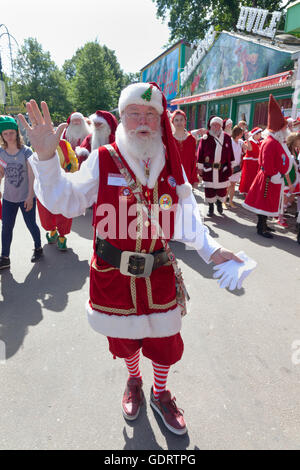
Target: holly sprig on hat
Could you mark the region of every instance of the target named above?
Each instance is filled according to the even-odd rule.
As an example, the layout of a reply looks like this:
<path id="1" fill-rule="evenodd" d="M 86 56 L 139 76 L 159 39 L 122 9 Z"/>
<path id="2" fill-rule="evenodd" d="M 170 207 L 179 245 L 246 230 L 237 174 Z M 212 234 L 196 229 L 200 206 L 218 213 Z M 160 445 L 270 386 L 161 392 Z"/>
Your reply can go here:
<path id="1" fill-rule="evenodd" d="M 152 95 L 152 90 L 153 86 L 151 84 L 150 86 L 141 96 L 141 98 L 149 102 L 151 101 Z"/>

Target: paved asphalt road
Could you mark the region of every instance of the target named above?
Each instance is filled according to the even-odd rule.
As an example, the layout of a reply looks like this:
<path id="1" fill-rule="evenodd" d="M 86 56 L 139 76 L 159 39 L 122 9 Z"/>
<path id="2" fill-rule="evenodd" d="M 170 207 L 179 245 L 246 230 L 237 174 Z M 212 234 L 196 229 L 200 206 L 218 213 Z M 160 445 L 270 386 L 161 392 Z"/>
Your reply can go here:
<path id="1" fill-rule="evenodd" d="M 184 409 L 189 431 L 185 437 L 177 437 L 166 431 L 149 406 L 149 394 L 152 381 L 151 363 L 143 357 L 141 361 L 146 402 L 137 421 L 131 425 L 125 422 L 121 414 L 120 404 L 127 376 L 122 360 L 114 360 L 108 351 L 106 339 L 92 330 L 87 323 L 84 306 L 88 295 L 89 261 L 91 254 L 91 212 L 74 220 L 67 253 L 60 253 L 55 246 L 45 245 L 45 259 L 34 265 L 30 263 L 32 241 L 19 213 L 12 247 L 11 270 L 0 273 L 0 333 L 2 353 L 0 365 L 1 388 L 0 411 L 0 449 L 147 449 L 151 450 L 208 449 L 300 449 L 300 247 L 295 240 L 295 219 L 289 217 L 289 230 L 276 227 L 276 238 L 269 240 L 256 235 L 253 216 L 241 207 L 241 199 L 237 198 L 237 208 L 205 220 L 212 235 L 223 245 L 235 251 L 243 250 L 258 262 L 258 267 L 245 282 L 243 290 L 231 292 L 221 289 L 212 277 L 212 267 L 205 264 L 194 252 L 185 250 L 181 244 L 173 243 L 191 296 L 191 313 L 184 319 L 182 332 L 185 343 L 184 359 L 171 369 L 168 386 L 176 396 L 178 405 Z M 202 210 L 208 211 L 203 204 L 202 191 L 197 191 L 197 198 Z M 5 346 L 6 360 L 2 354 Z"/>

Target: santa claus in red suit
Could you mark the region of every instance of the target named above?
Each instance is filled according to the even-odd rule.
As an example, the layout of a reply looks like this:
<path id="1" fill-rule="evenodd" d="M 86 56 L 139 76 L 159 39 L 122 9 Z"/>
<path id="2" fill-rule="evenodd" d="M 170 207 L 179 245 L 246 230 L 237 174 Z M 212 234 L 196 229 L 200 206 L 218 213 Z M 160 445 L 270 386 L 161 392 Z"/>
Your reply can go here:
<path id="1" fill-rule="evenodd" d="M 89 117 L 91 123 L 91 127 L 92 131 L 83 141 L 80 146 L 76 147 L 75 151 L 78 158 L 79 169 L 82 163 L 82 162 L 86 160 L 91 152 L 92 151 L 104 145 L 113 143 L 115 140 L 115 135 L 116 129 L 118 125 L 118 121 L 114 115 L 107 111 L 97 110 L 94 114 Z"/>
<path id="2" fill-rule="evenodd" d="M 143 402 L 142 381 L 139 365 L 140 351 L 153 362 L 154 378 L 150 403 L 170 431 L 179 435 L 185 434 L 187 430 L 182 411 L 177 406 L 175 400 L 165 386 L 170 366 L 180 360 L 183 352 L 183 342 L 180 334 L 184 299 L 180 293 L 184 292 L 182 277 L 176 267 L 175 258 L 167 242 L 172 238 L 190 244 L 207 263 L 212 262 L 232 267 L 228 260 L 241 261 L 236 255 L 220 246 L 209 236 L 207 228 L 203 226 L 197 205 L 189 184 L 185 178 L 167 114 L 167 100 L 155 83 L 139 83 L 130 85 L 122 91 L 119 101 L 121 122 L 117 129 L 115 143 L 94 150 L 83 164 L 80 171 L 71 175 L 61 171 L 55 154 L 56 144 L 55 139 L 61 134 L 62 128 L 53 133 L 48 127 L 51 120 L 46 103 L 41 103 L 45 118 L 40 113 L 35 122 L 45 121 L 45 126 L 26 127 L 33 146 L 38 149 L 31 162 L 35 175 L 35 189 L 42 202 L 52 211 L 59 211 L 70 218 L 81 214 L 90 206 L 96 203 L 95 241 L 90 274 L 90 298 L 87 305 L 88 318 L 93 329 L 107 337 L 111 353 L 116 357 L 124 359 L 129 375 L 122 401 L 122 411 L 127 420 L 136 420 Z M 38 112 L 36 104 L 32 100 L 27 106 L 29 116 L 32 121 Z M 186 226 L 193 227 L 192 234 Z"/>
<path id="3" fill-rule="evenodd" d="M 262 129 L 258 127 L 254 127 L 249 134 L 246 154 L 244 156 L 242 160 L 242 168 L 241 179 L 239 187 L 239 192 L 247 194 L 257 174 L 259 167 L 258 159 L 261 142 Z"/>
<path id="4" fill-rule="evenodd" d="M 243 204 L 244 207 L 258 215 L 257 233 L 267 238 L 273 238 L 271 231 L 266 222 L 268 216 L 275 217 L 282 213 L 281 206 L 283 204 L 284 188 L 284 175 L 290 171 L 293 163 L 290 152 L 286 144 L 286 139 L 289 134 L 287 127 L 287 123 L 276 100 L 270 94 L 268 109 L 268 122 L 267 129 L 269 134 L 260 147 L 259 160 L 259 170 L 256 176 Z"/>
<path id="5" fill-rule="evenodd" d="M 230 136 L 222 130 L 223 121 L 220 117 L 212 116 L 208 122 L 208 133 L 203 136 L 199 144 L 197 158 L 205 189 L 205 199 L 209 206 L 208 216 L 214 215 L 214 203 L 216 203 L 218 212 L 221 214 L 223 213 L 222 203 L 226 200 L 227 189 L 229 185 L 229 178 L 232 174 L 232 167 L 231 163 L 234 161 L 234 157 L 231 140 Z"/>
<path id="6" fill-rule="evenodd" d="M 187 120 L 186 115 L 182 110 L 178 109 L 179 110 L 175 110 L 171 117 L 171 122 L 173 125 L 173 134 L 180 156 L 181 162 L 184 168 L 187 178 L 191 185 L 197 187 L 199 182 L 197 171 L 196 160 L 196 139 L 186 129 L 186 124 Z"/>
<path id="7" fill-rule="evenodd" d="M 91 130 L 83 115 L 79 112 L 73 112 L 67 120 L 67 126 L 63 133 L 62 138 L 68 141 L 71 145 L 74 151 L 77 146 L 80 146 L 83 141 L 91 132 Z"/>

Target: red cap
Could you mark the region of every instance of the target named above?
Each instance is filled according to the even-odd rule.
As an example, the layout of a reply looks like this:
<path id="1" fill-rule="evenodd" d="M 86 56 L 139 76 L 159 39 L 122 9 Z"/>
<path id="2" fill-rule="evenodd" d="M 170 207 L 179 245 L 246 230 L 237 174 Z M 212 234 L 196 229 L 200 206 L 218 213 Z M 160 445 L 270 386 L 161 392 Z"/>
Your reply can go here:
<path id="1" fill-rule="evenodd" d="M 225 128 L 230 122 L 232 125 L 233 121 L 229 118 L 227 118 L 223 120 L 223 130 L 225 130 Z"/>
<path id="2" fill-rule="evenodd" d="M 274 132 L 278 132 L 279 131 L 287 126 L 287 121 L 286 121 L 278 104 L 274 98 L 270 93 L 269 99 L 268 110 L 268 122 L 267 127 L 270 131 Z"/>
<path id="3" fill-rule="evenodd" d="M 262 128 L 256 127 L 254 128 L 250 131 L 250 133 L 252 136 L 260 132 L 262 132 Z"/>

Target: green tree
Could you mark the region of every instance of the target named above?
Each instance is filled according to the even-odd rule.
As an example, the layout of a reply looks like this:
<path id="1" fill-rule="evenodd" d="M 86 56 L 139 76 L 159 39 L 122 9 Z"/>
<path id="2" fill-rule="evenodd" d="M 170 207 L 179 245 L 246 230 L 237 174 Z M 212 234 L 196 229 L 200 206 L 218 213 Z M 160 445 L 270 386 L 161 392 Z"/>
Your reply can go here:
<path id="1" fill-rule="evenodd" d="M 240 6 L 258 7 L 272 11 L 280 11 L 293 1 L 291 0 L 287 1 L 277 0 L 213 0 L 151 0 L 157 5 L 157 16 L 165 21 L 167 17 L 169 18 L 168 25 L 170 29 L 170 42 L 181 39 L 185 39 L 191 42 L 197 39 L 203 38 L 206 32 L 211 25 L 215 27 L 215 29 L 220 31 L 225 30 L 229 31 L 234 30 L 240 13 Z"/>
<path id="2" fill-rule="evenodd" d="M 98 109 L 103 109 L 110 110 L 116 108 L 121 90 L 128 84 L 139 80 L 138 74 L 125 74 L 122 70 L 118 62 L 114 51 L 105 46 L 101 46 L 97 41 L 87 43 L 84 47 L 78 49 L 72 58 L 65 61 L 63 68 L 64 73 L 70 87 L 70 96 L 75 108 L 88 115 Z"/>
<path id="3" fill-rule="evenodd" d="M 19 101 L 34 99 L 39 103 L 43 100 L 47 101 L 53 120 L 57 121 L 61 121 L 66 119 L 72 109 L 72 105 L 68 98 L 68 88 L 64 73 L 60 71 L 56 65 L 51 59 L 49 52 L 44 52 L 41 45 L 33 38 L 29 38 L 25 40 L 19 52 L 15 61 L 15 79 L 13 87 Z"/>
<path id="4" fill-rule="evenodd" d="M 96 41 L 88 43 L 76 53 L 75 57 L 76 65 L 75 73 L 71 81 L 72 95 L 72 100 L 76 109 L 86 115 L 90 114 L 98 109 L 104 109 L 108 110 L 115 107 L 118 99 L 118 82 L 113 73 L 111 66 L 106 60 L 103 49 Z"/>

